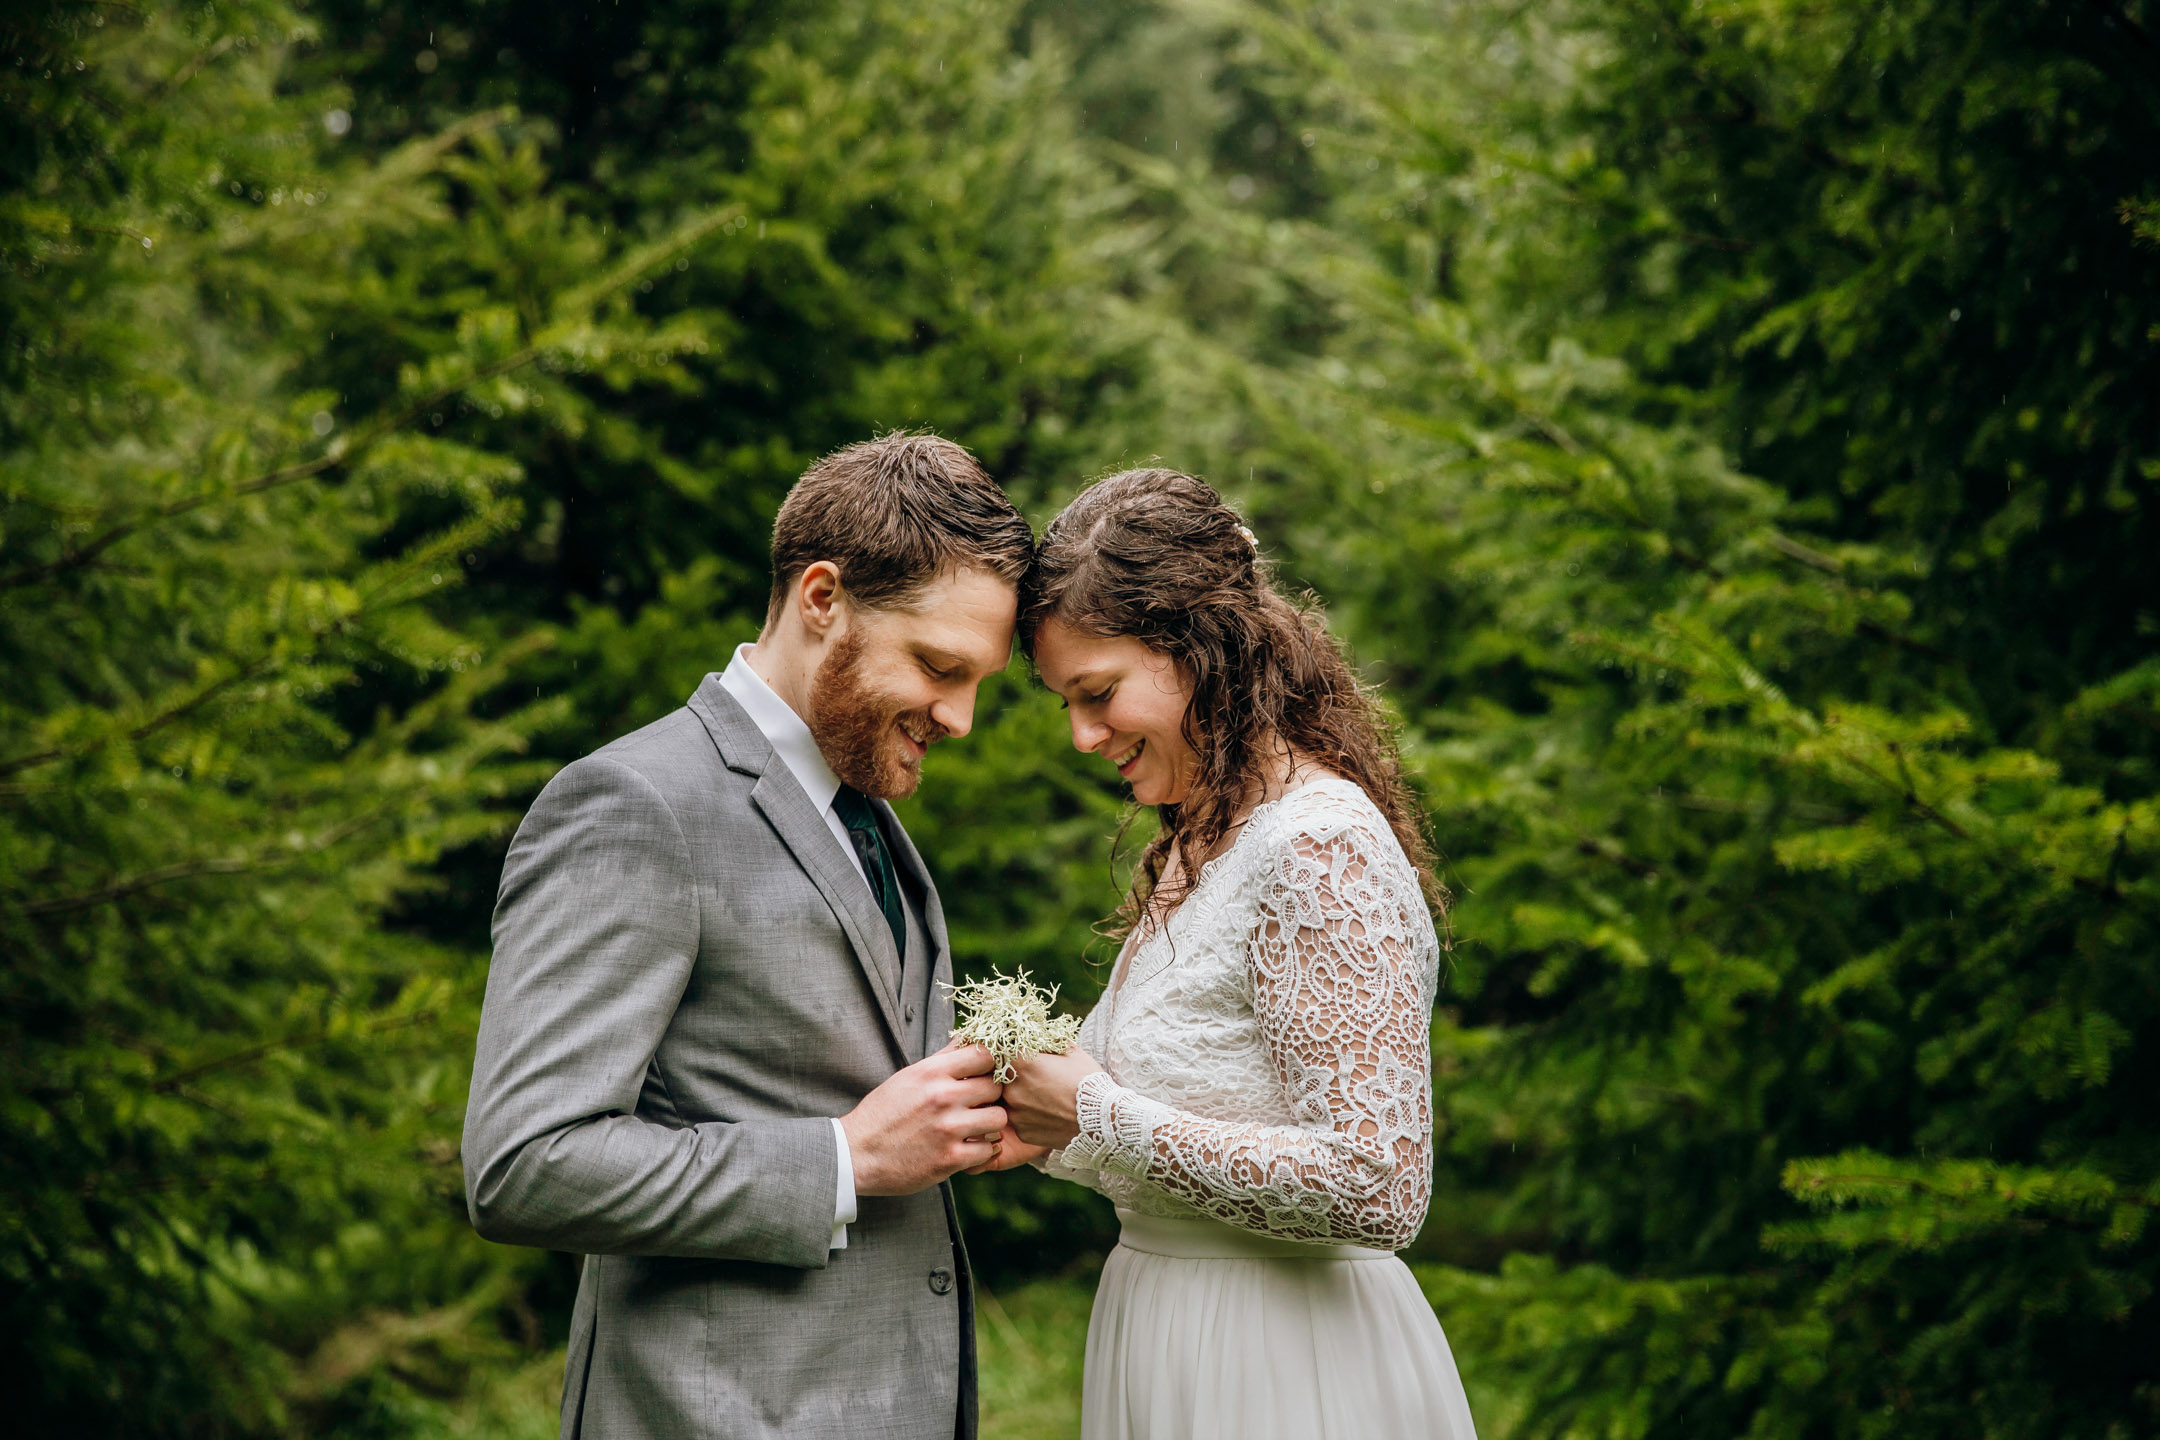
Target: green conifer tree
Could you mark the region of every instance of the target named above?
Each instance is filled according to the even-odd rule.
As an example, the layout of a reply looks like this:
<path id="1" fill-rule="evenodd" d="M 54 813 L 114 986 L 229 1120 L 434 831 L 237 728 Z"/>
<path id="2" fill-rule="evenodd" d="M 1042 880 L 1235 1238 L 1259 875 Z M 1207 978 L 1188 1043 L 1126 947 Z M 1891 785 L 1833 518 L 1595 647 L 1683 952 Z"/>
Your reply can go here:
<path id="1" fill-rule="evenodd" d="M 1192 461 L 1229 481 L 1294 568 L 1314 582 L 1405 710 L 1458 892 L 1453 971 L 1436 1037 L 1448 1150 L 1421 1253 L 1454 1264 L 1426 1271 L 1482 1417 L 1501 1434 L 2124 1435 L 2155 1426 L 2156 1300 L 2156 861 L 2153 481 L 2160 476 L 2160 254 L 2136 244 L 2159 150 L 2149 7 L 1599 3 L 1521 10 L 1194 6 L 1182 12 L 1244 90 L 1272 103 L 1321 183 L 1296 185 L 1220 144 L 1207 166 L 1134 156 L 1128 174 L 1206 279 L 1171 292 L 1193 333 L 1165 332 L 1181 410 L 1217 416 Z"/>
<path id="2" fill-rule="evenodd" d="M 517 457 L 534 523 L 479 552 L 472 585 L 451 601 L 479 632 L 515 634 L 537 615 L 562 627 L 561 643 L 525 669 L 531 685 L 572 700 L 572 716 L 541 742 L 543 754 L 569 759 L 668 712 L 757 631 L 765 607 L 768 524 L 787 488 L 818 454 L 890 428 L 930 427 L 970 447 L 1028 509 L 1117 458 L 1145 457 L 1133 418 L 1145 404 L 1143 338 L 1115 294 L 1125 269 L 1095 208 L 1110 177 L 1074 131 L 1065 46 L 1053 34 L 1016 53 L 1021 8 L 1005 0 L 807 7 L 787 14 L 648 0 L 602 11 L 594 27 L 563 28 L 558 16 L 495 6 L 330 5 L 324 67 L 353 70 L 355 135 L 384 148 L 483 104 L 511 98 L 551 120 L 551 192 L 574 218 L 637 235 L 696 205 L 741 206 L 741 226 L 635 297 L 641 311 L 698 322 L 714 341 L 656 383 L 612 385 L 592 373 L 550 384 L 553 407 L 585 417 L 575 427 L 459 410 L 445 432 Z M 963 974 L 1024 966 L 1084 1006 L 1101 983 L 1094 920 L 1105 912 L 1119 808 L 1114 777 L 1073 755 L 1056 705 L 1017 674 L 987 686 L 975 734 L 940 747 L 905 818 L 939 878 Z M 958 1186 L 976 1260 L 1000 1276 L 1107 1249 L 1115 1230 L 1106 1204 L 1030 1173 Z M 446 858 L 442 892 L 417 911 L 431 935 L 484 948 L 503 840 L 491 837 Z M 373 346 L 360 346 L 342 383 L 366 386 Z M 515 282 L 538 265 L 504 260 L 494 271 Z M 566 1311 L 567 1288 L 547 1289 L 542 1308 Z M 445 258 L 426 250 L 407 263 L 425 269 Z"/>
<path id="3" fill-rule="evenodd" d="M 39 1422 L 123 1433 L 425 1433 L 458 1414 L 542 1415 L 567 1291 L 546 1257 L 482 1245 L 463 1221 L 455 1148 L 499 847 L 552 764 L 670 709 L 756 627 L 767 517 L 792 477 L 819 451 L 893 425 L 938 425 L 1017 479 L 1061 466 L 1092 393 L 1118 393 L 1120 357 L 1071 315 L 1095 293 L 1063 219 L 1079 164 L 1057 131 L 1055 57 L 1014 57 L 997 8 L 844 10 L 691 43 L 702 14 L 642 14 L 631 31 L 650 79 L 616 127 L 556 109 L 574 67 L 504 78 L 464 64 L 510 48 L 442 25 L 426 57 L 355 20 L 263 4 L 122 12 L 59 5 L 12 23 L 4 85 L 7 368 L 0 390 L 0 650 L 4 650 L 0 918 L 10 959 L 1 1082 L 14 1137 L 0 1173 L 23 1207 L 0 1233 L 8 1364 Z M 1089 911 L 1022 905 L 999 881 L 1056 872 L 1064 852 L 1001 841 L 952 807 L 960 864 L 988 866 L 970 964 L 1079 953 Z M 1054 749 L 1014 756 L 1008 777 L 1104 814 L 1115 808 L 1057 768 Z M 1043 718 L 1040 698 L 1004 690 L 986 708 Z M 464 76 L 471 89 L 404 93 L 403 82 Z M 1067 833 L 1093 860 L 1102 831 Z M 592 57 L 578 35 L 553 60 Z"/>
<path id="4" fill-rule="evenodd" d="M 11 21 L 0 95 L 8 136 L 0 222 L 7 343 L 0 385 L 0 1081 L 9 1141 L 0 1150 L 0 1325 L 17 1423 L 41 1432 L 220 1434 L 299 1430 L 375 1413 L 378 1370 L 428 1389 L 456 1386 L 469 1360 L 510 1355 L 493 1322 L 515 1300 L 522 1261 L 472 1242 L 461 1216 L 455 1144 L 479 959 L 393 923 L 439 855 L 505 829 L 503 801 L 541 778 L 523 752 L 567 707 L 502 692 L 547 634 L 483 635 L 445 622 L 442 600 L 481 549 L 520 533 L 519 464 L 502 451 L 441 436 L 446 414 L 531 404 L 537 376 L 589 372 L 664 376 L 674 354 L 704 343 L 694 326 L 646 322 L 621 297 L 739 213 L 696 213 L 642 246 L 566 231 L 533 181 L 537 153 L 506 113 L 483 113 L 365 160 L 343 145 L 351 100 L 337 85 L 291 86 L 288 56 L 312 42 L 306 19 L 267 1 L 184 11 L 56 7 Z M 520 229 L 551 237 L 555 278 L 504 306 L 489 241 Z M 384 371 L 364 394 L 336 387 L 344 329 L 431 338 L 373 352 Z"/>

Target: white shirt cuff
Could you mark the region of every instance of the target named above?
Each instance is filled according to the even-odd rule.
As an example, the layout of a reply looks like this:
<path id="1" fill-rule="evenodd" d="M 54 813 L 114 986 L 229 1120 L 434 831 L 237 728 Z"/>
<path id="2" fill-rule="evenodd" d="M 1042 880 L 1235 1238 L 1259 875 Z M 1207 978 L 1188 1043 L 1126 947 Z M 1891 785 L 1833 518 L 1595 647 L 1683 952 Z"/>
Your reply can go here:
<path id="1" fill-rule="evenodd" d="M 851 1154 L 844 1127 L 837 1118 L 832 1121 L 837 1147 L 836 1199 L 831 1239 L 829 1249 L 835 1251 L 847 1248 L 846 1226 L 858 1220 L 858 1206 L 853 1177 Z"/>

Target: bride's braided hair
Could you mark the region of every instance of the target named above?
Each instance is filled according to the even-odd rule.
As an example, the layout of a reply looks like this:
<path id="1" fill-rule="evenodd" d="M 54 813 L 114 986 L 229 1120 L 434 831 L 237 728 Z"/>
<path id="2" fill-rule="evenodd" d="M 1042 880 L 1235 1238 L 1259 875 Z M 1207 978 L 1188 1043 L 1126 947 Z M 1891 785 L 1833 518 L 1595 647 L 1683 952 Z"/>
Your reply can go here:
<path id="1" fill-rule="evenodd" d="M 1261 786 L 1261 770 L 1282 743 L 1362 788 L 1386 816 L 1436 915 L 1444 911 L 1447 894 L 1436 878 L 1416 799 L 1403 776 L 1392 724 L 1325 627 L 1315 596 L 1285 597 L 1250 532 L 1210 486 L 1179 471 L 1156 468 L 1127 471 L 1096 481 L 1046 527 L 1022 589 L 1019 623 L 1022 643 L 1032 657 L 1039 628 L 1052 618 L 1084 634 L 1131 637 L 1175 661 L 1192 691 L 1183 733 L 1198 758 L 1197 774 L 1180 804 L 1159 806 L 1160 830 L 1147 849 L 1114 926 L 1119 935 L 1173 910 Z M 1162 878 L 1173 854 L 1181 858 L 1173 881 Z"/>

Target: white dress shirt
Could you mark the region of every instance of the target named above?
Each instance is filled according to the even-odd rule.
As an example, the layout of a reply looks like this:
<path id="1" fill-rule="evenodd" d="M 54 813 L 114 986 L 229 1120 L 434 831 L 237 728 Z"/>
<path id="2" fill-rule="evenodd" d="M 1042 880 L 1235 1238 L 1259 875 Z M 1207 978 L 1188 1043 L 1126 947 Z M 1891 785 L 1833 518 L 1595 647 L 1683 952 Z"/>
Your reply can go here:
<path id="1" fill-rule="evenodd" d="M 832 803 L 842 784 L 823 757 L 806 722 L 756 674 L 748 658 L 751 645 L 740 645 L 721 677 L 722 688 L 739 703 L 801 785 L 813 806 L 819 810 L 853 868 L 869 883 L 861 861 Z M 847 1248 L 846 1226 L 859 1218 L 850 1151 L 844 1128 L 837 1118 L 832 1121 L 837 1145 L 836 1199 L 830 1249 Z"/>

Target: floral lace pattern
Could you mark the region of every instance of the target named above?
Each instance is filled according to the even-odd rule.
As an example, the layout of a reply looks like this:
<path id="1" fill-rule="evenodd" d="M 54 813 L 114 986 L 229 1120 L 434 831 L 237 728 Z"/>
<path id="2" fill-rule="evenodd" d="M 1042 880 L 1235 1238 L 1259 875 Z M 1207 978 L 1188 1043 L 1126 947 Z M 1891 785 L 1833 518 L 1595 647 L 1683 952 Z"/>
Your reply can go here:
<path id="1" fill-rule="evenodd" d="M 1176 912 L 1130 951 L 1123 979 L 1088 1018 L 1078 1043 L 1106 1067 L 1079 1088 L 1080 1136 L 1042 1162 L 1048 1172 L 1097 1188 L 1125 1208 L 1163 1216 L 1203 1216 L 1284 1238 L 1401 1249 L 1421 1227 L 1430 1193 L 1432 1120 L 1429 1027 L 1437 986 L 1438 946 L 1416 875 L 1379 810 L 1357 785 L 1323 776 L 1256 810 L 1230 849 L 1210 864 Z"/>

